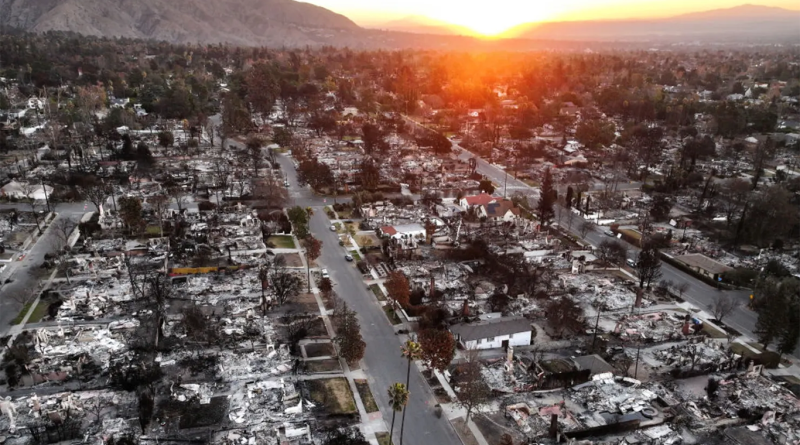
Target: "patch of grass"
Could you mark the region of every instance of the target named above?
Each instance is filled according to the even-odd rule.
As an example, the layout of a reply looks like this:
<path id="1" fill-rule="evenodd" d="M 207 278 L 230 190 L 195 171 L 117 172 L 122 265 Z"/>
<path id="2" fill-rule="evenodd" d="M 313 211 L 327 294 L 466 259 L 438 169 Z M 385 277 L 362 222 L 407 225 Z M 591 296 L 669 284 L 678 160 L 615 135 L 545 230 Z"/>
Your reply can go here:
<path id="1" fill-rule="evenodd" d="M 370 390 L 367 380 L 361 379 L 355 379 L 354 382 L 356 386 L 363 404 L 367 413 L 371 413 L 379 411 L 379 410 Z"/>
<path id="2" fill-rule="evenodd" d="M 708 323 L 704 323 L 702 331 L 704 333 L 708 336 L 712 338 L 728 338 L 725 332 L 712 326 Z"/>
<path id="3" fill-rule="evenodd" d="M 743 357 L 751 357 L 757 355 L 756 353 L 746 346 L 738 342 L 734 342 L 729 345 L 729 349 L 735 354 L 737 354 Z"/>
<path id="4" fill-rule="evenodd" d="M 353 260 L 357 262 L 362 260 L 360 253 L 356 251 L 351 251 L 347 252 L 355 259 Z"/>
<path id="5" fill-rule="evenodd" d="M 310 373 L 318 373 L 337 372 L 341 372 L 341 367 L 338 360 L 330 359 L 326 359 L 324 360 L 314 360 L 305 362 L 306 370 Z"/>
<path id="6" fill-rule="evenodd" d="M 149 235 L 160 235 L 160 229 L 158 226 L 152 225 L 148 225 L 145 230 L 145 233 Z"/>
<path id="7" fill-rule="evenodd" d="M 386 301 L 386 296 L 378 285 L 379 284 L 373 284 L 369 286 L 370 289 L 379 301 Z"/>
<path id="8" fill-rule="evenodd" d="M 337 211 L 337 213 L 341 219 L 347 219 L 352 218 L 353 210 L 353 209 L 348 207 L 341 210 L 342 211 Z"/>
<path id="9" fill-rule="evenodd" d="M 346 378 L 342 377 L 337 378 L 313 380 L 306 380 L 309 391 L 309 395 L 313 402 L 324 407 L 327 413 L 335 415 L 357 414 L 357 410 L 353 395 Z"/>
<path id="10" fill-rule="evenodd" d="M 401 321 L 395 310 L 388 305 L 382 307 L 387 317 L 392 325 L 396 325 L 400 323 L 401 323 Z"/>
<path id="11" fill-rule="evenodd" d="M 785 375 L 784 374 L 783 379 L 790 383 L 798 385 L 800 385 L 800 378 L 797 377 L 793 375 Z"/>
<path id="12" fill-rule="evenodd" d="M 291 236 L 283 235 L 276 235 L 268 237 L 268 242 L 274 244 L 276 248 L 281 248 L 292 249 L 296 248 L 293 238 Z"/>
<path id="13" fill-rule="evenodd" d="M 390 436 L 388 432 L 379 432 L 375 434 L 379 444 L 380 445 L 393 445 Z"/>
<path id="14" fill-rule="evenodd" d="M 38 304 L 29 318 L 28 323 L 35 323 L 41 321 L 43 317 L 47 314 L 47 310 L 51 303 L 50 301 L 40 300 Z"/>
<path id="15" fill-rule="evenodd" d="M 14 325 L 20 324 L 30 309 L 34 301 L 32 300 L 25 304 L 16 317 L 12 320 L 11 324 Z"/>

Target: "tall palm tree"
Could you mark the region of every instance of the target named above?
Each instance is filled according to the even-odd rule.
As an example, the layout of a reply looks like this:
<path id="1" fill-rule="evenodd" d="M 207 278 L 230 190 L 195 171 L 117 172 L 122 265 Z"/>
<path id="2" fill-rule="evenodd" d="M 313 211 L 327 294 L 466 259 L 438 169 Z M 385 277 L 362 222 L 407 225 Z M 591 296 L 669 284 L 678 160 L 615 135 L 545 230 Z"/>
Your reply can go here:
<path id="1" fill-rule="evenodd" d="M 395 383 L 389 387 L 388 392 L 390 405 L 393 411 L 390 434 L 390 438 L 393 437 L 394 426 L 396 413 L 402 410 L 407 403 L 409 394 L 406 387 L 403 383 Z"/>
<path id="2" fill-rule="evenodd" d="M 422 352 L 420 344 L 411 340 L 407 340 L 401 348 L 402 356 L 407 359 L 407 372 L 406 389 L 408 390 L 410 382 L 410 368 L 412 361 L 420 358 Z M 400 445 L 402 445 L 403 441 L 404 423 L 406 411 L 404 410 L 401 422 Z"/>

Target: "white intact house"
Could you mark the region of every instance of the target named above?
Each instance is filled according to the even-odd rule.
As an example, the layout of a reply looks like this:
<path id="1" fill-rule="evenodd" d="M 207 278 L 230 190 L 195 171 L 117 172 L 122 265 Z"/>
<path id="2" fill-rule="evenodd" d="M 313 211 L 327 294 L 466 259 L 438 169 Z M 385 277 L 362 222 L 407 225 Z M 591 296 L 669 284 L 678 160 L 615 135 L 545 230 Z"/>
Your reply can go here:
<path id="1" fill-rule="evenodd" d="M 13 180 L 1 188 L 0 189 L 0 196 L 18 199 L 30 199 L 43 201 L 52 194 L 54 188 L 48 185 L 43 186 L 35 183 L 31 184 L 24 182 L 20 182 Z"/>
<path id="2" fill-rule="evenodd" d="M 526 346 L 531 344 L 532 338 L 532 331 L 531 322 L 523 317 L 502 317 L 483 320 L 477 322 L 456 324 L 450 327 L 450 331 L 454 334 L 457 342 L 465 349 L 489 349 L 513 346 Z"/>
<path id="3" fill-rule="evenodd" d="M 379 229 L 381 236 L 396 239 L 410 240 L 411 239 L 424 239 L 426 235 L 425 229 L 422 225 L 413 223 L 414 224 L 406 224 L 391 226 L 384 226 Z"/>

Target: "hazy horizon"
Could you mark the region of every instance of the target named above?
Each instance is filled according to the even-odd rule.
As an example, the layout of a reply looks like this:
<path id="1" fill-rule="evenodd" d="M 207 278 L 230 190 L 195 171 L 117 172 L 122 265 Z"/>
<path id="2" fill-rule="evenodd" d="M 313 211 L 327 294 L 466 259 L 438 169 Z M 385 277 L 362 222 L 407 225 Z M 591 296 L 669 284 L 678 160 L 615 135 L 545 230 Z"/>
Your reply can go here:
<path id="1" fill-rule="evenodd" d="M 786 0 L 776 0 L 757 2 L 722 0 L 711 0 L 704 2 L 681 0 L 564 0 L 560 2 L 545 3 L 515 0 L 495 0 L 489 6 L 482 3 L 472 5 L 458 0 L 417 0 L 376 2 L 368 0 L 299 0 L 326 8 L 346 16 L 362 27 L 379 27 L 389 22 L 413 16 L 417 16 L 448 24 L 467 28 L 474 31 L 474 35 L 493 36 L 500 35 L 516 26 L 527 23 L 596 20 L 626 20 L 667 18 L 683 14 L 736 7 L 746 4 L 800 10 L 796 1 Z"/>

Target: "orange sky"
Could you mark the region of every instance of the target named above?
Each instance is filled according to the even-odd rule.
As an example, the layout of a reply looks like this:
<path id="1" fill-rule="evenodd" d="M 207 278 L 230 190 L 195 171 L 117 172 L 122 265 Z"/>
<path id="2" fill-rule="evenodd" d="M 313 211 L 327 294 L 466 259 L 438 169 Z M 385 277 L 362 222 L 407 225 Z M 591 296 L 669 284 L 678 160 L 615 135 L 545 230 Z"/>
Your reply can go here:
<path id="1" fill-rule="evenodd" d="M 516 25 L 531 22 L 557 20 L 621 19 L 666 17 L 684 13 L 737 6 L 747 1 L 714 0 L 496 0 L 302 0 L 342 13 L 362 26 L 374 26 L 411 15 L 419 15 L 467 27 L 482 35 L 496 35 Z M 798 10 L 798 0 L 767 0 L 757 4 Z"/>

